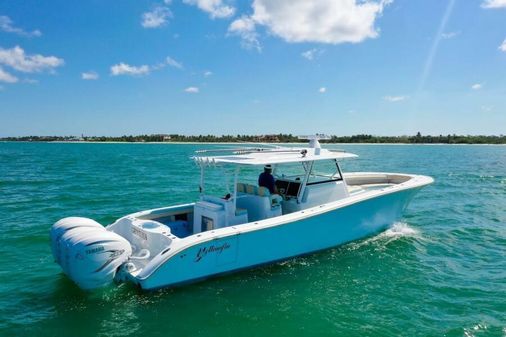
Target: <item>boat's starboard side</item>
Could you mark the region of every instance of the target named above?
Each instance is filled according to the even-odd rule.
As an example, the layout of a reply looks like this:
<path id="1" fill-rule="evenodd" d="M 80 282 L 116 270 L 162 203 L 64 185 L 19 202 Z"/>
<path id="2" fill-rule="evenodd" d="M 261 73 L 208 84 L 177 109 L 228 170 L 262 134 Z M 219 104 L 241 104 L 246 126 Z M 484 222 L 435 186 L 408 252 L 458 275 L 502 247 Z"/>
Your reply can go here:
<path id="1" fill-rule="evenodd" d="M 201 279 L 220 274 L 274 262 L 333 247 L 374 234 L 383 230 L 398 219 L 409 201 L 416 192 L 415 188 L 364 200 L 350 205 L 285 223 L 245 232 L 234 231 L 228 235 L 215 235 L 210 238 L 204 238 L 190 245 L 183 245 L 173 251 L 165 258 L 158 261 L 157 268 L 153 268 L 149 273 L 145 270 L 134 279 L 143 289 L 153 289 L 175 285 Z"/>
<path id="2" fill-rule="evenodd" d="M 174 242 L 169 249 L 158 255 L 135 276 L 135 281 L 145 288 L 161 287 L 184 281 L 184 277 L 176 277 L 174 273 L 181 273 L 180 267 L 172 267 L 175 272 L 170 273 L 169 266 L 173 264 L 174 258 L 178 256 L 180 260 L 185 260 L 186 256 L 192 256 L 204 252 L 207 256 L 209 249 L 221 257 L 232 254 L 231 247 L 237 246 L 237 242 L 242 242 L 249 236 L 254 237 L 260 235 L 262 239 L 255 244 L 268 244 L 270 235 L 265 234 L 279 231 L 284 232 L 288 228 L 287 232 L 275 237 L 283 243 L 277 242 L 278 246 L 288 247 L 283 252 L 271 253 L 267 256 L 259 256 L 253 261 L 242 258 L 240 262 L 216 262 L 225 267 L 211 270 L 203 270 L 201 275 L 194 270 L 195 266 L 185 266 L 194 275 L 185 275 L 196 279 L 205 277 L 207 273 L 214 274 L 248 267 L 248 262 L 252 266 L 331 247 L 366 236 L 378 231 L 397 220 L 413 195 L 422 187 L 433 182 L 432 178 L 426 176 L 412 175 L 404 175 L 392 173 L 368 173 L 345 174 L 345 177 L 365 180 L 367 176 L 370 181 L 376 181 L 386 177 L 398 177 L 399 183 L 384 188 L 369 191 L 333 202 L 278 217 L 241 225 L 227 227 L 200 233 Z M 295 233 L 299 236 L 306 237 L 311 234 L 311 228 L 315 229 L 328 227 L 320 225 L 327 222 L 330 230 L 332 227 L 347 228 L 331 235 L 331 231 L 306 242 L 294 242 L 290 244 L 285 240 L 291 233 Z M 249 249 L 255 250 L 253 246 L 246 248 L 242 243 L 239 252 Z M 368 205 L 362 210 L 349 213 L 351 210 Z M 298 224 L 305 224 L 300 228 L 295 228 Z M 365 219 L 362 214 L 368 214 L 369 218 Z M 347 214 L 344 218 L 339 214 Z M 403 180 L 399 177 L 409 177 Z M 310 242 L 315 242 L 314 247 Z M 228 254 L 222 254 L 226 250 Z"/>
<path id="3" fill-rule="evenodd" d="M 430 177 L 406 175 L 368 173 L 349 175 L 346 179 L 376 186 L 362 189 L 340 199 L 286 214 L 252 222 L 226 226 L 201 232 L 184 231 L 184 224 L 189 225 L 194 217 L 194 204 L 186 204 L 139 212 L 122 217 L 106 228 L 90 219 L 80 218 L 66 218 L 54 224 L 51 229 L 52 249 L 55 259 L 69 276 L 84 289 L 92 289 L 109 283 L 115 280 L 130 280 L 146 289 L 159 288 L 200 279 L 219 274 L 273 262 L 331 247 L 367 236 L 384 229 L 400 217 L 404 209 L 417 190 L 434 181 Z M 177 236 L 172 231 L 178 227 L 185 236 Z M 168 221 L 170 226 L 164 225 L 163 221 Z M 72 255 L 71 260 L 65 258 Z"/>

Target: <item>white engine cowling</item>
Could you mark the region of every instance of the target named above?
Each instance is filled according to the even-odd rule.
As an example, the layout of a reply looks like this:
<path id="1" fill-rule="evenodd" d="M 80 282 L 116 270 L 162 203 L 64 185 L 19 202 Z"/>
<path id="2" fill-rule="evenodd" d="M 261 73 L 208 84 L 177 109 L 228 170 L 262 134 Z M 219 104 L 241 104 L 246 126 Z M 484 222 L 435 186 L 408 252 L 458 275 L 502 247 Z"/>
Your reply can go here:
<path id="1" fill-rule="evenodd" d="M 59 220 L 52 226 L 50 231 L 51 245 L 51 250 L 56 262 L 60 265 L 61 247 L 60 240 L 62 235 L 69 230 L 77 228 L 83 228 L 87 227 L 91 228 L 100 229 L 105 231 L 105 228 L 100 224 L 92 219 L 80 217 L 68 217 Z"/>
<path id="2" fill-rule="evenodd" d="M 130 243 L 123 237 L 113 232 L 106 230 L 103 226 L 91 219 L 75 217 L 68 217 L 60 220 L 53 225 L 50 232 L 52 252 L 56 262 L 61 266 L 65 274 L 83 289 L 92 289 L 107 285 L 112 282 L 119 266 L 126 262 L 132 253 L 132 249 Z"/>

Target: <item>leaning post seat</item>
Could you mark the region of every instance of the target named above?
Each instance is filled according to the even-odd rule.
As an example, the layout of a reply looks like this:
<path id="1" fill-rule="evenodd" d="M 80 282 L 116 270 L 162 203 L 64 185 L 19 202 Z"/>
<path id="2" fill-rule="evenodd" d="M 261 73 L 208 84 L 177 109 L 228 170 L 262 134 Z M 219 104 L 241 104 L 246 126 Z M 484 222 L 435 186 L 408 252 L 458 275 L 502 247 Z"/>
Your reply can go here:
<path id="1" fill-rule="evenodd" d="M 242 183 L 237 183 L 237 192 L 240 193 L 245 193 L 246 191 L 246 184 Z"/>
<path id="2" fill-rule="evenodd" d="M 259 187 L 251 184 L 237 183 L 237 191 L 242 193 L 241 197 L 237 199 L 237 207 L 240 208 L 246 209 L 248 213 L 248 220 L 251 222 L 265 219 L 281 215 L 281 204 L 282 198 L 278 195 L 271 195 L 269 191 L 266 187 Z M 240 192 L 243 188 L 245 192 Z"/>
<path id="3" fill-rule="evenodd" d="M 263 197 L 268 196 L 270 196 L 270 192 L 268 188 L 261 186 L 259 188 L 258 186 L 257 193 L 258 195 Z"/>
<path id="4" fill-rule="evenodd" d="M 277 194 L 271 194 L 268 188 L 264 187 L 258 187 L 258 195 L 262 197 L 269 197 L 271 202 L 271 207 L 276 207 L 280 206 L 282 200 L 283 200 L 281 196 Z"/>
<path id="5" fill-rule="evenodd" d="M 280 195 L 276 194 L 271 194 L 268 188 L 262 186 L 258 187 L 254 185 L 242 183 L 237 183 L 237 192 L 240 193 L 244 193 L 249 195 L 253 195 L 261 197 L 269 197 L 271 204 L 272 207 L 275 207 L 280 204 L 283 199 Z"/>
<path id="6" fill-rule="evenodd" d="M 247 184 L 246 187 L 246 193 L 254 195 L 258 195 L 258 190 L 257 186 L 251 185 L 252 184 Z"/>

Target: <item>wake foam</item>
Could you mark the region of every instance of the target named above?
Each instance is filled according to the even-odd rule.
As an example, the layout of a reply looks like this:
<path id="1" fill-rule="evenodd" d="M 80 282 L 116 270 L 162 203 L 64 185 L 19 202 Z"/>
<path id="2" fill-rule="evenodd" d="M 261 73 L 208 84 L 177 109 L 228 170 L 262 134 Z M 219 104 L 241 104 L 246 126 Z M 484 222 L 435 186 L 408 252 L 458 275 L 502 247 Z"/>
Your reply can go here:
<path id="1" fill-rule="evenodd" d="M 397 222 L 383 232 L 380 233 L 373 237 L 368 238 L 362 241 L 356 242 L 349 244 L 348 249 L 354 250 L 365 246 L 372 245 L 376 249 L 380 250 L 385 249 L 387 245 L 399 239 L 412 237 L 416 238 L 420 238 L 420 233 L 417 229 L 410 227 L 407 223 L 403 222 Z"/>
<path id="2" fill-rule="evenodd" d="M 379 236 L 391 237 L 406 236 L 410 237 L 419 235 L 419 231 L 411 227 L 406 223 L 402 222 L 396 222 L 388 229 L 384 232 L 378 235 Z"/>

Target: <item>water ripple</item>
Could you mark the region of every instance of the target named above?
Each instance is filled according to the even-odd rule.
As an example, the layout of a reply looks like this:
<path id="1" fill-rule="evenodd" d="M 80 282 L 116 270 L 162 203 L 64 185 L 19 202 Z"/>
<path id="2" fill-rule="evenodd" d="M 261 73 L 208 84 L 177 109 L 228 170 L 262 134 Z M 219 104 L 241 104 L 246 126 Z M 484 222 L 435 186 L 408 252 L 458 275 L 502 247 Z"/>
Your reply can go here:
<path id="1" fill-rule="evenodd" d="M 128 336 L 139 335 L 168 336 L 293 335 L 353 336 L 506 336 L 506 152 L 506 147 L 452 146 L 378 146 L 344 145 L 338 147 L 360 155 L 359 159 L 342 163 L 344 170 L 407 172 L 432 175 L 437 183 L 423 190 L 412 202 L 403 219 L 382 233 L 326 251 L 277 264 L 238 273 L 175 289 L 145 292 L 126 284 L 90 293 L 81 291 L 63 275 L 51 258 L 47 236 L 50 225 L 60 218 L 73 215 L 87 216 L 105 224 L 127 213 L 195 199 L 197 195 L 198 172 L 188 158 L 196 148 L 214 145 L 80 144 L 26 144 L 0 143 L 0 253 L 2 260 L 0 271 L 0 335 L 33 336 Z M 208 184 L 210 190 L 221 191 L 220 173 L 215 173 L 216 182 Z"/>

